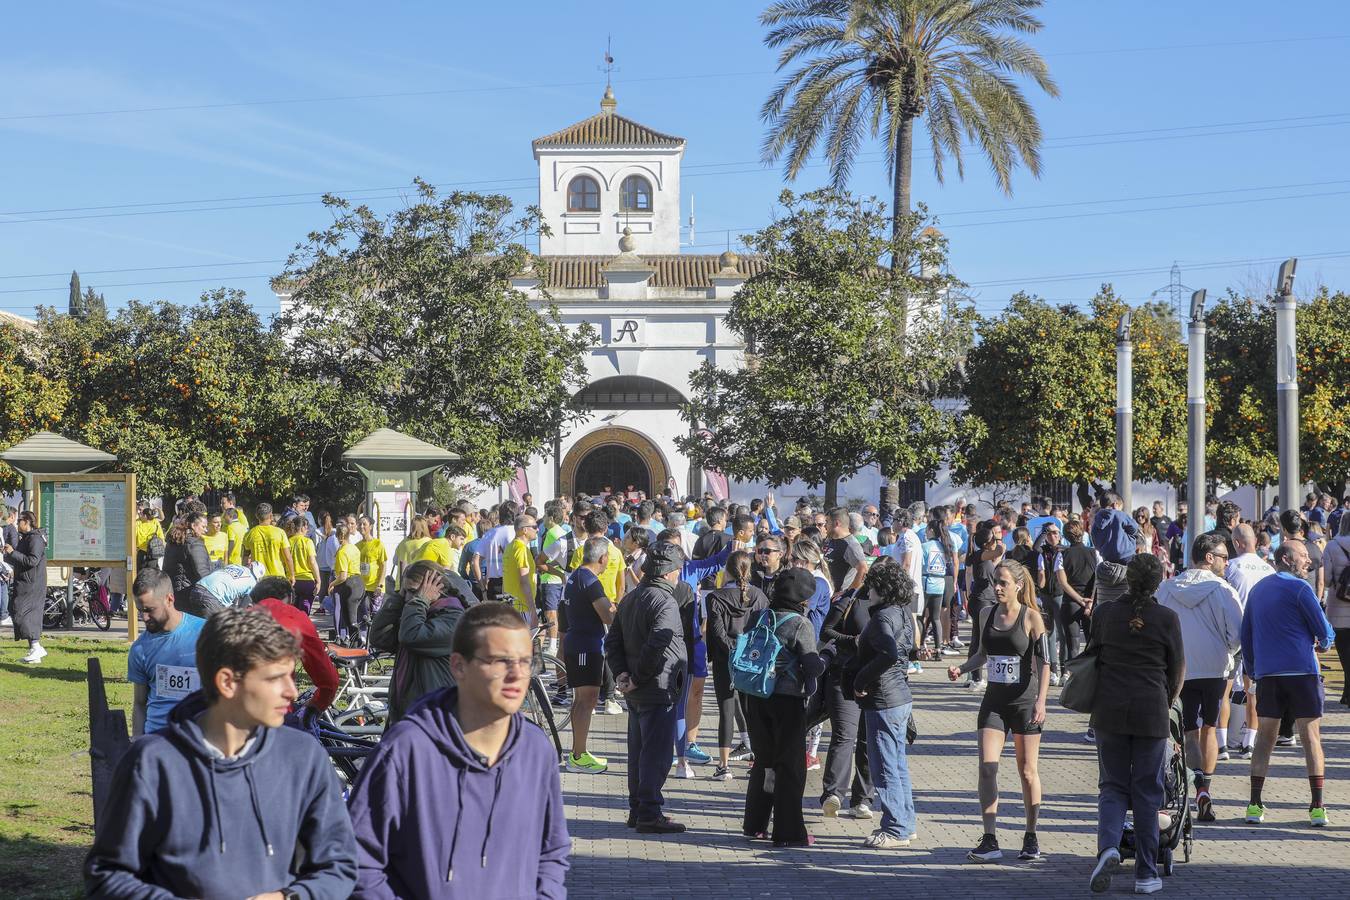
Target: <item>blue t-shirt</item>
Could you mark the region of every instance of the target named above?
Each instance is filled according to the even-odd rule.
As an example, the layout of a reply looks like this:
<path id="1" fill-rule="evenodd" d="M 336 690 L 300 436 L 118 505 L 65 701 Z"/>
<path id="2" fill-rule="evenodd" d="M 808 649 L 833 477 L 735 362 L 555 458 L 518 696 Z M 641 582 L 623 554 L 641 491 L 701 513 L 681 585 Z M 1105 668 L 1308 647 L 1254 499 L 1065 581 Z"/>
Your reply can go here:
<path id="1" fill-rule="evenodd" d="M 169 713 L 179 701 L 201 686 L 196 666 L 196 642 L 204 624 L 203 618 L 184 613 L 181 623 L 171 631 L 152 632 L 144 631 L 133 645 L 128 656 L 128 681 L 134 684 L 147 685 L 149 689 L 145 727 L 146 734 L 162 730 L 167 726 Z"/>
<path id="2" fill-rule="evenodd" d="M 957 548 L 958 554 L 958 561 L 963 561 L 968 553 L 970 536 L 969 531 L 962 522 L 955 522 L 948 531 L 959 538 L 959 544 Z"/>
<path id="3" fill-rule="evenodd" d="M 211 572 L 201 579 L 195 587 L 208 593 L 226 607 L 236 606 L 240 599 L 248 595 L 259 580 L 247 567 L 231 564 Z"/>
<path id="4" fill-rule="evenodd" d="M 595 574 L 584 567 L 579 567 L 569 576 L 564 593 L 568 626 L 564 636 L 564 645 L 567 653 L 602 653 L 605 630 L 604 624 L 594 606 L 596 601 L 607 599 L 603 586 Z"/>

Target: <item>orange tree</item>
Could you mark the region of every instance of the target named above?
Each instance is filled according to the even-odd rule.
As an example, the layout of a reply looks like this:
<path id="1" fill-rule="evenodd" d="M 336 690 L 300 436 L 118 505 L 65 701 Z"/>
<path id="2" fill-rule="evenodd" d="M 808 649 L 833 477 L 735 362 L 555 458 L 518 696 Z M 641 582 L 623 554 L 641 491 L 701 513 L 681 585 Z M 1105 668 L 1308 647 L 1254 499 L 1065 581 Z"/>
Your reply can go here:
<path id="1" fill-rule="evenodd" d="M 1231 294 L 1209 314 L 1208 374 L 1219 397 L 1210 434 L 1208 464 L 1214 476 L 1230 484 L 1275 484 L 1279 479 L 1275 363 L 1275 314 L 1269 298 L 1259 301 Z M 1321 291 L 1309 301 L 1299 303 L 1296 322 L 1298 346 L 1297 362 L 1300 385 L 1300 465 L 1302 477 L 1338 498 L 1344 497 L 1346 480 L 1350 475 L 1350 327 L 1350 295 Z"/>
<path id="2" fill-rule="evenodd" d="M 977 486 L 1063 479 L 1075 483 L 1080 502 L 1088 503 L 1092 485 L 1115 480 L 1115 330 L 1127 304 L 1106 284 L 1087 307 L 1055 306 L 1023 293 L 1013 297 L 1006 312 L 980 322 L 977 345 L 968 352 L 963 390 L 965 403 L 953 456 L 955 477 Z M 1184 479 L 1186 452 L 1185 408 L 1186 362 L 1178 324 L 1166 306 L 1146 304 L 1134 311 L 1134 477 L 1175 483 Z"/>
<path id="3" fill-rule="evenodd" d="M 175 497 L 212 488 L 232 487 L 259 498 L 276 498 L 304 483 L 301 449 L 313 430 L 321 403 L 313 382 L 290 377 L 287 351 L 279 333 L 261 322 L 240 292 L 221 289 L 205 294 L 197 305 L 133 302 L 112 316 L 79 318 L 42 309 L 38 337 L 44 375 L 73 386 L 64 416 L 70 436 L 117 456 L 120 465 L 136 474 L 142 494 Z"/>
<path id="4" fill-rule="evenodd" d="M 40 430 L 51 430 L 59 427 L 69 394 L 65 381 L 60 378 L 51 378 L 36 370 L 32 364 L 30 351 L 35 340 L 32 334 L 8 323 L 0 323 L 0 448 L 6 448 Z M 22 486 L 22 477 L 7 464 L 0 462 L 0 489 L 11 490 Z"/>

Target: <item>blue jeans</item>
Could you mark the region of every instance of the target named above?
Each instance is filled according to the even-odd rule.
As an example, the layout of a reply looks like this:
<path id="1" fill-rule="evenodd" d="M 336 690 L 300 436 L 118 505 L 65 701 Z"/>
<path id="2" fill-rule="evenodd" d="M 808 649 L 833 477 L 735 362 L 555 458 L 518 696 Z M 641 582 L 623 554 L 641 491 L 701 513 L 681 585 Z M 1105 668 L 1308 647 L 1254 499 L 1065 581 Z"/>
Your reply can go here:
<path id="1" fill-rule="evenodd" d="M 1152 738 L 1103 731 L 1100 727 L 1095 733 L 1099 762 L 1099 800 L 1098 853 L 1110 848 L 1119 848 L 1127 810 L 1133 809 L 1136 859 L 1135 878 L 1141 880 L 1158 877 L 1157 858 L 1160 838 L 1159 833 L 1158 812 L 1164 800 L 1164 767 L 1168 738 Z"/>
<path id="2" fill-rule="evenodd" d="M 882 710 L 863 709 L 867 735 L 868 765 L 877 801 L 883 810 L 879 829 L 897 838 L 911 838 L 916 834 L 917 822 L 912 792 L 912 785 L 907 758 L 906 731 L 912 708 L 912 702 Z"/>
<path id="3" fill-rule="evenodd" d="M 9 586 L 8 582 L 0 581 L 0 621 L 8 616 L 9 596 Z"/>

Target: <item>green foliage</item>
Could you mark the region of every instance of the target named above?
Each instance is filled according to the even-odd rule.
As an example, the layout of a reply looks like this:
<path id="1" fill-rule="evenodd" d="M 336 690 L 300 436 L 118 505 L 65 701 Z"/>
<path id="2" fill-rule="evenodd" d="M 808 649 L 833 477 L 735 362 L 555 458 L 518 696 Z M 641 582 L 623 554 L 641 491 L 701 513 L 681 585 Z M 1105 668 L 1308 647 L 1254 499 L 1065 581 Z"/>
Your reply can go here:
<path id="1" fill-rule="evenodd" d="M 596 340 L 592 328 L 564 330 L 552 304 L 536 304 L 511 284 L 532 262 L 519 240 L 542 227 L 534 207 L 517 216 L 506 197 L 456 192 L 439 199 L 432 187 L 418 180 L 418 202 L 384 217 L 335 197 L 324 198 L 336 220 L 327 230 L 312 233 L 293 255 L 286 277 L 294 293 L 278 322 L 294 341 L 294 362 L 300 376 L 327 382 L 335 392 L 320 431 L 324 443 L 341 448 L 374 427 L 388 426 L 455 451 L 464 458 L 463 472 L 490 482 L 507 477 L 516 464 L 545 449 L 557 433 L 582 416 L 572 398 L 585 384 L 583 354 Z M 316 461 L 315 476 L 324 477 L 337 463 L 333 456 Z"/>
<path id="2" fill-rule="evenodd" d="M 799 478 L 812 485 L 826 484 L 831 498 L 837 480 L 873 463 L 892 473 L 933 475 L 954 432 L 954 416 L 935 403 L 939 387 L 953 370 L 960 350 L 969 342 L 970 313 L 945 302 L 957 280 L 944 273 L 945 243 L 936 232 L 923 233 L 921 216 L 908 216 L 900 239 L 889 238 L 890 223 L 881 204 L 826 190 L 801 195 L 782 193 L 783 214 L 768 227 L 744 240 L 765 259 L 764 271 L 749 280 L 736 294 L 725 322 L 747 345 L 747 366 L 729 371 L 706 362 L 691 378 L 695 399 L 684 407 L 683 416 L 703 431 L 676 441 L 698 464 L 744 479 L 763 479 L 775 485 Z M 896 270 L 882 269 L 882 261 L 893 254 L 902 262 Z M 910 317 L 910 334 L 904 334 L 905 306 Z"/>
<path id="3" fill-rule="evenodd" d="M 844 187 L 863 139 L 882 137 L 889 167 L 896 174 L 896 216 L 909 212 L 908 174 L 912 153 L 912 123 L 921 117 L 927 124 L 936 175 L 941 182 L 948 158 L 964 176 L 963 144 L 977 144 L 1004 192 L 1011 191 L 1011 175 L 1018 162 L 1039 175 L 1042 133 L 1034 111 L 1016 79 L 1026 76 L 1050 96 L 1059 95 L 1043 58 L 1017 35 L 1035 34 L 1042 24 L 1032 13 L 1043 0 L 851 0 L 777 0 L 761 16 L 768 47 L 779 49 L 778 70 L 797 65 L 764 102 L 760 116 L 770 125 L 762 149 L 767 162 L 784 157 L 788 178 L 794 178 L 822 144 L 835 187 Z"/>
<path id="4" fill-rule="evenodd" d="M 1275 310 L 1269 299 L 1258 301 L 1231 294 L 1208 315 L 1208 375 L 1218 395 L 1209 442 L 1209 467 L 1213 476 L 1230 483 L 1275 484 L 1279 479 L 1277 426 Z M 1321 292 L 1309 301 L 1299 303 L 1297 314 L 1297 361 L 1300 392 L 1300 475 L 1339 497 L 1350 474 L 1350 326 L 1350 294 Z"/>
<path id="5" fill-rule="evenodd" d="M 70 392 L 64 380 L 51 378 L 35 370 L 25 349 L 32 340 L 27 333 L 10 324 L 0 322 L 0 447 L 8 447 L 41 430 L 56 430 L 60 425 Z M 11 490 L 22 487 L 22 476 L 7 464 L 0 461 L 0 489 Z"/>
<path id="6" fill-rule="evenodd" d="M 241 292 L 218 289 L 203 295 L 199 304 L 184 306 L 166 302 L 130 304 L 111 318 L 66 316 L 43 308 L 37 341 L 44 377 L 73 387 L 64 414 L 65 432 L 74 439 L 116 455 L 122 467 L 136 474 L 142 494 L 178 496 L 217 487 L 243 487 L 248 493 L 279 497 L 297 486 L 304 449 L 313 444 L 320 391 L 310 382 L 289 377 L 286 348 L 279 334 L 261 323 Z"/>

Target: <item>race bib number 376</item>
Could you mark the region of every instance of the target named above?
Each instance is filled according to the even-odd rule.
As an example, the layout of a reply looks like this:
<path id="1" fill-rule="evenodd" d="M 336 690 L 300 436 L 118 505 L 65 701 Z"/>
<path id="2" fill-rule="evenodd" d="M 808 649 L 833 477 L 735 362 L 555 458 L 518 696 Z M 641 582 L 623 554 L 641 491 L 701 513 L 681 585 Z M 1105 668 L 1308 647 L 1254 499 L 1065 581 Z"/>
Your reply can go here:
<path id="1" fill-rule="evenodd" d="M 197 690 L 200 686 L 199 676 L 195 667 L 175 666 L 159 664 L 156 668 L 156 693 L 158 697 L 180 699 Z"/>
<path id="2" fill-rule="evenodd" d="M 993 656 L 988 659 L 987 666 L 987 677 L 991 683 L 1004 684 L 1016 684 L 1020 679 L 1020 658 L 1016 656 Z"/>

